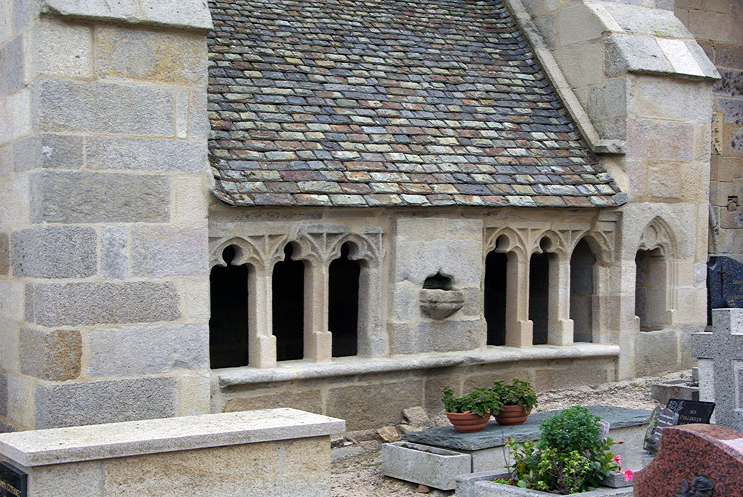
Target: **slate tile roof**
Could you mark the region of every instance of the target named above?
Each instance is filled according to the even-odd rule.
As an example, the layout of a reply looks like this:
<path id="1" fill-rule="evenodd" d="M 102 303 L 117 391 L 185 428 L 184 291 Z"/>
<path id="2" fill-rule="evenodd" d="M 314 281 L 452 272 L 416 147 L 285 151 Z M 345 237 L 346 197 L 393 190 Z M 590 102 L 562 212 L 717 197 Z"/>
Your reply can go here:
<path id="1" fill-rule="evenodd" d="M 227 204 L 242 206 L 441 206 L 445 205 L 598 207 L 619 205 L 618 188 L 587 148 L 502 0 L 209 0 L 215 28 L 210 37 L 209 117 L 211 122 L 210 159 L 217 179 L 214 193 Z"/>

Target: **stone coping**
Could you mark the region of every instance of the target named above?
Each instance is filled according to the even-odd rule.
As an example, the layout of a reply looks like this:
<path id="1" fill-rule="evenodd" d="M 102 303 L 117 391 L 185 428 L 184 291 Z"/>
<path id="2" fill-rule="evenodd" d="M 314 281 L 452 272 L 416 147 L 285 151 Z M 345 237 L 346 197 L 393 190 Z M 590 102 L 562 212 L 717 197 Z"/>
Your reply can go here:
<path id="1" fill-rule="evenodd" d="M 206 1 L 198 0 L 179 0 L 175 2 L 164 2 L 160 0 L 129 0 L 125 2 L 116 2 L 112 3 L 107 0 L 40 0 L 40 11 L 68 18 L 90 20 L 99 20 L 109 22 L 117 22 L 189 29 L 208 30 L 213 28 L 212 18 Z"/>
<path id="2" fill-rule="evenodd" d="M 0 454 L 26 467 L 30 467 L 188 450 L 253 443 L 333 435 L 345 432 L 345 421 L 338 419 L 288 408 L 158 419 L 9 433 L 0 435 Z"/>
<path id="3" fill-rule="evenodd" d="M 548 411 L 530 415 L 525 424 L 514 426 L 502 426 L 491 420 L 483 431 L 472 433 L 459 433 L 450 426 L 429 429 L 417 432 L 409 433 L 402 436 L 404 440 L 425 445 L 456 450 L 471 451 L 484 450 L 504 446 L 509 437 L 519 442 L 539 440 L 540 432 L 539 426 L 541 422 L 559 411 Z M 605 421 L 610 422 L 610 429 L 615 429 L 647 425 L 651 414 L 651 410 L 635 409 L 607 406 L 587 406 L 590 411 Z"/>
<path id="4" fill-rule="evenodd" d="M 336 377 L 459 366 L 466 366 L 536 360 L 583 359 L 606 357 L 619 357 L 621 348 L 616 345 L 581 343 L 569 346 L 541 345 L 521 348 L 502 346 L 490 346 L 484 349 L 467 351 L 443 352 L 394 356 L 390 357 L 352 357 L 336 358 L 326 363 L 316 363 L 308 361 L 291 361 L 281 362 L 276 368 L 264 369 L 245 367 L 216 370 L 212 373 L 218 377 L 220 387 L 225 388 L 249 384 Z"/>

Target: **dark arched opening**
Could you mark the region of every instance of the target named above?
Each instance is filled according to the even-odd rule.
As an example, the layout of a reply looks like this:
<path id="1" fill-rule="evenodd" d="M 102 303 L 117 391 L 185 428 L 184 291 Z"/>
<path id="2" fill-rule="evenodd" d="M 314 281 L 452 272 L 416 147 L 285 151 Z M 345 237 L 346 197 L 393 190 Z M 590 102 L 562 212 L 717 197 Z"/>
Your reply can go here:
<path id="1" fill-rule="evenodd" d="M 666 263 L 660 248 L 652 250 L 638 250 L 635 260 L 636 268 L 635 303 L 635 314 L 640 320 L 640 330 L 644 331 L 659 330 L 663 328 L 666 323 L 667 306 L 666 301 Z"/>
<path id="2" fill-rule="evenodd" d="M 349 259 L 350 246 L 346 243 L 341 248 L 341 257 L 331 262 L 329 269 L 329 329 L 332 334 L 332 357 L 352 356 L 357 354 L 358 346 L 359 285 L 361 268 L 359 262 Z"/>
<path id="3" fill-rule="evenodd" d="M 587 241 L 583 238 L 576 246 L 571 257 L 570 266 L 570 317 L 573 321 L 575 342 L 592 342 L 593 316 L 594 270 L 596 259 Z"/>
<path id="4" fill-rule="evenodd" d="M 275 265 L 272 277 L 273 299 L 273 333 L 276 337 L 277 361 L 302 359 L 304 355 L 304 265 L 303 261 L 296 261 L 291 259 L 293 248 L 290 243 L 284 248 L 285 258 Z"/>
<path id="5" fill-rule="evenodd" d="M 487 255 L 485 267 L 484 300 L 484 311 L 487 327 L 487 345 L 504 345 L 506 341 L 506 317 L 507 273 L 507 254 L 493 251 Z"/>
<path id="6" fill-rule="evenodd" d="M 541 253 L 532 255 L 530 262 L 529 289 L 529 318 L 533 323 L 533 345 L 546 344 L 548 340 L 549 287 L 549 254 L 545 253 Z"/>
<path id="7" fill-rule="evenodd" d="M 246 265 L 236 266 L 230 265 L 236 254 L 235 246 L 227 246 L 223 252 L 223 259 L 227 263 L 226 267 L 216 266 L 212 268 L 210 275 L 210 297 L 211 317 L 209 321 L 210 364 L 213 369 L 231 367 L 244 366 L 248 364 L 248 277 L 249 271 Z"/>

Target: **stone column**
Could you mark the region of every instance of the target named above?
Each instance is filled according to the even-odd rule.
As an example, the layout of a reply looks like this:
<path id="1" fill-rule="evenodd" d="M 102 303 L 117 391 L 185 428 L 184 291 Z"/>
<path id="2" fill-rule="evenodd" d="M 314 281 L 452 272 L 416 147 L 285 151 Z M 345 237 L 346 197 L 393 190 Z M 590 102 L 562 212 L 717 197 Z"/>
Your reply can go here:
<path id="1" fill-rule="evenodd" d="M 204 413 L 209 411 L 210 375 L 208 357 L 207 152 L 208 123 L 206 117 L 207 50 L 206 34 L 212 22 L 205 2 L 186 0 L 177 3 L 136 0 L 125 2 L 49 0 L 34 2 L 0 0 L 0 59 L 4 60 L 0 84 L 0 265 L 0 422 L 20 429 L 41 428 Z"/>
<path id="2" fill-rule="evenodd" d="M 249 329 L 248 343 L 249 347 L 249 366 L 259 368 L 271 368 L 276 366 L 276 338 L 273 334 L 272 314 L 273 310 L 272 295 L 272 269 L 257 269 L 250 272 L 248 279 L 250 302 L 248 307 Z"/>
<path id="3" fill-rule="evenodd" d="M 384 305 L 383 299 L 384 285 L 380 264 L 374 264 L 362 260 L 359 285 L 359 312 L 358 321 L 359 325 L 358 334 L 358 356 L 386 356 L 389 351 L 389 341 L 384 324 L 385 314 L 383 313 Z"/>
<path id="4" fill-rule="evenodd" d="M 529 257 L 520 252 L 509 252 L 507 266 L 507 290 L 506 313 L 506 346 L 529 347 L 533 345 L 533 323 L 529 318 Z"/>
<path id="5" fill-rule="evenodd" d="M 573 341 L 573 322 L 570 318 L 570 290 L 571 286 L 570 277 L 570 256 L 566 254 L 553 254 L 550 256 L 549 277 L 550 286 L 549 293 L 548 340 L 550 345 L 571 345 Z"/>
<path id="6" fill-rule="evenodd" d="M 329 362 L 333 357 L 333 334 L 328 331 L 328 265 L 309 261 L 305 264 L 304 279 L 304 357 L 319 362 Z"/>
<path id="7" fill-rule="evenodd" d="M 304 318 L 304 357 L 319 362 L 329 362 L 332 358 L 332 333 L 328 331 L 329 323 L 329 313 L 328 308 L 329 296 L 328 279 L 329 275 L 328 265 L 318 261 L 307 261 L 305 265 Z"/>

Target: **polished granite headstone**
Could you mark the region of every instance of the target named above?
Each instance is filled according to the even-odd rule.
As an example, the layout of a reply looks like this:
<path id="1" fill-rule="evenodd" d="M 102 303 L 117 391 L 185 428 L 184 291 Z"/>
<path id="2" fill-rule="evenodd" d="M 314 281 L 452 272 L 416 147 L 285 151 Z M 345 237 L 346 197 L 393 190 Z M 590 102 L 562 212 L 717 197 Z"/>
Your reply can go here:
<path id="1" fill-rule="evenodd" d="M 688 497 L 743 497 L 743 433 L 720 426 L 703 424 L 690 424 L 664 428 L 659 451 L 651 463 L 644 469 L 635 473 L 633 483 L 635 497 L 663 497 L 667 496 Z"/>
<path id="2" fill-rule="evenodd" d="M 743 307 L 743 263 L 729 257 L 723 256 L 711 256 L 708 262 L 707 284 L 708 288 L 708 321 L 711 325 L 711 309 L 724 308 L 739 308 Z"/>
<path id="3" fill-rule="evenodd" d="M 667 408 L 678 414 L 678 425 L 697 423 L 709 424 L 716 405 L 715 402 L 697 401 L 671 398 L 667 404 Z"/>
<path id="4" fill-rule="evenodd" d="M 17 468 L 6 462 L 0 462 L 0 497 L 27 497 L 27 474 Z"/>

